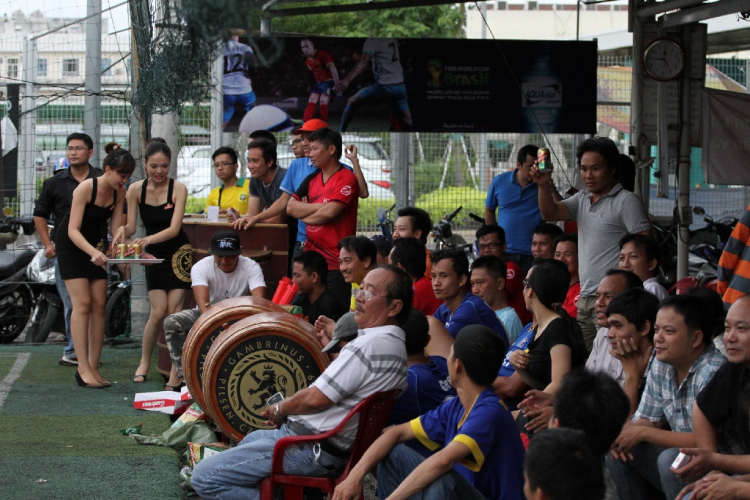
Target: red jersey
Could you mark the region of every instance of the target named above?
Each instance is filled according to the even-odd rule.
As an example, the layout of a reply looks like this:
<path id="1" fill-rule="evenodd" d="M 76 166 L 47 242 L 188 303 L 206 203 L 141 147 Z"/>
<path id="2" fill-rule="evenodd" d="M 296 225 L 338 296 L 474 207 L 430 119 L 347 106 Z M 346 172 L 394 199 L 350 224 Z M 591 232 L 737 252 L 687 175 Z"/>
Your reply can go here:
<path id="1" fill-rule="evenodd" d="M 307 239 L 304 250 L 315 250 L 324 256 L 328 264 L 328 269 L 339 269 L 339 255 L 338 244 L 340 240 L 347 236 L 356 235 L 356 229 L 359 187 L 357 179 L 353 173 L 346 168 L 340 166 L 327 181 L 323 182 L 323 175 L 321 170 L 317 170 L 303 181 L 294 197 L 299 200 L 306 195 L 310 204 L 321 203 L 339 203 L 344 206 L 343 212 L 330 222 L 322 225 L 313 225 L 309 223 L 306 227 Z"/>
<path id="2" fill-rule="evenodd" d="M 436 298 L 432 287 L 431 280 L 421 276 L 413 285 L 414 293 L 412 306 L 428 316 L 432 316 L 439 306 L 443 304 L 442 300 Z"/>
<path id="3" fill-rule="evenodd" d="M 305 62 L 307 66 L 312 72 L 317 82 L 320 82 L 334 79 L 330 67 L 334 64 L 332 58 L 329 53 L 324 50 L 320 50 L 316 49 L 314 55 L 310 57 L 307 57 Z"/>
<path id="4" fill-rule="evenodd" d="M 520 267 L 515 263 L 510 261 L 506 261 L 507 270 L 506 283 L 505 288 L 508 305 L 512 307 L 518 315 L 522 325 L 529 323 L 532 319 L 531 313 L 527 310 L 523 296 L 523 277 Z"/>
<path id="5" fill-rule="evenodd" d="M 576 282 L 576 283 L 570 286 L 564 302 L 562 306 L 566 311 L 573 319 L 577 318 L 577 303 L 580 298 L 581 294 L 581 289 L 580 282 Z"/>

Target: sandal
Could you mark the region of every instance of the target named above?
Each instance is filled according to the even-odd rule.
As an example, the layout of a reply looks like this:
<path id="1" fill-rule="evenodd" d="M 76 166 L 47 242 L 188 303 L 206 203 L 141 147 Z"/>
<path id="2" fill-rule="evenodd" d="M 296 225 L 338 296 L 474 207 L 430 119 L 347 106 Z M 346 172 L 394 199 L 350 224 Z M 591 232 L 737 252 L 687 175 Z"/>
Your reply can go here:
<path id="1" fill-rule="evenodd" d="M 184 381 L 179 384 L 174 386 L 173 385 L 165 384 L 165 389 L 166 391 L 179 392 L 181 391 L 181 388 L 185 386 L 185 385 Z"/>
<path id="2" fill-rule="evenodd" d="M 145 383 L 148 375 L 146 374 L 140 375 L 142 374 L 136 374 L 134 377 L 133 382 L 136 383 Z M 140 379 L 142 380 L 137 380 Z"/>

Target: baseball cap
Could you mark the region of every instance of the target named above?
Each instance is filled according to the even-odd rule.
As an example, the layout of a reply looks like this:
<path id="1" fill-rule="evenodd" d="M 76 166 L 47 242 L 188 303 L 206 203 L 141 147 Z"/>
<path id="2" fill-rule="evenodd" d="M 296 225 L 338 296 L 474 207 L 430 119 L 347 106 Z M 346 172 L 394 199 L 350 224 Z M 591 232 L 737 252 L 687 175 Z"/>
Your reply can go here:
<path id="1" fill-rule="evenodd" d="M 241 254 L 240 241 L 239 236 L 236 232 L 228 230 L 220 230 L 213 234 L 211 241 L 211 255 L 228 256 L 235 256 Z"/>
<path id="2" fill-rule="evenodd" d="M 342 349 L 338 346 L 340 341 L 349 341 L 353 340 L 357 337 L 359 329 L 358 325 L 354 321 L 355 312 L 350 312 L 343 315 L 337 322 L 334 328 L 333 336 L 329 343 L 321 351 L 331 354 L 337 353 Z"/>
<path id="3" fill-rule="evenodd" d="M 325 121 L 315 118 L 307 121 L 300 127 L 294 130 L 292 134 L 297 135 L 303 132 L 313 132 L 320 129 L 329 127 Z"/>

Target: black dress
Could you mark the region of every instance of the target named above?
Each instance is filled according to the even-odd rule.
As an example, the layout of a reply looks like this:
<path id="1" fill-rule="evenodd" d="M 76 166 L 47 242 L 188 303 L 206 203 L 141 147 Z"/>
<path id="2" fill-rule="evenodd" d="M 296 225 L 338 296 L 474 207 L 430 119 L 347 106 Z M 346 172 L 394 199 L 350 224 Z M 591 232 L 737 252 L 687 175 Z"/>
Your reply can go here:
<path id="1" fill-rule="evenodd" d="M 82 278 L 91 279 L 107 279 L 106 266 L 98 266 L 92 263 L 89 255 L 75 245 L 70 239 L 68 233 L 70 212 L 64 218 L 56 233 L 56 251 L 61 277 L 65 280 Z M 94 176 L 91 201 L 86 204 L 81 224 L 80 231 L 86 241 L 98 250 L 105 254 L 107 247 L 107 220 L 111 218 L 116 201 L 116 191 L 113 203 L 106 207 L 96 205 L 98 179 Z"/>
<path id="2" fill-rule="evenodd" d="M 147 290 L 154 290 L 189 289 L 191 285 L 190 273 L 192 265 L 192 248 L 185 232 L 181 228 L 179 233 L 174 237 L 166 241 L 146 246 L 144 250 L 155 257 L 164 260 L 161 264 L 145 266 Z M 143 181 L 139 206 L 140 214 L 148 236 L 158 233 L 168 228 L 171 224 L 175 208 L 172 200 L 174 179 L 169 179 L 167 199 L 165 204 L 154 206 L 145 203 L 148 179 Z"/>

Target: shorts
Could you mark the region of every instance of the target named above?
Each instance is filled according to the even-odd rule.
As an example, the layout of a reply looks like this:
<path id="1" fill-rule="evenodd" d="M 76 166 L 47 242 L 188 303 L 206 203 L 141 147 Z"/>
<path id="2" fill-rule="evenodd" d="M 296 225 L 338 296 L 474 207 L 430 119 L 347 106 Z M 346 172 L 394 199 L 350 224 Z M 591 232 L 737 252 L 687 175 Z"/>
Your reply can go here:
<path id="1" fill-rule="evenodd" d="M 223 95 L 223 122 L 226 123 L 230 121 L 236 109 L 241 109 L 246 113 L 255 105 L 256 97 L 253 91 L 249 92 L 250 93 L 235 95 Z"/>
<path id="2" fill-rule="evenodd" d="M 363 101 L 375 100 L 387 102 L 390 107 L 402 112 L 408 112 L 409 108 L 407 99 L 406 88 L 403 83 L 399 84 L 385 85 L 376 83 L 362 89 L 358 92 L 359 98 Z"/>
<path id="3" fill-rule="evenodd" d="M 316 94 L 314 93 L 330 96 L 331 100 L 335 99 L 336 95 L 333 91 L 334 85 L 334 80 L 325 80 L 315 84 L 311 91 L 311 94 Z"/>

